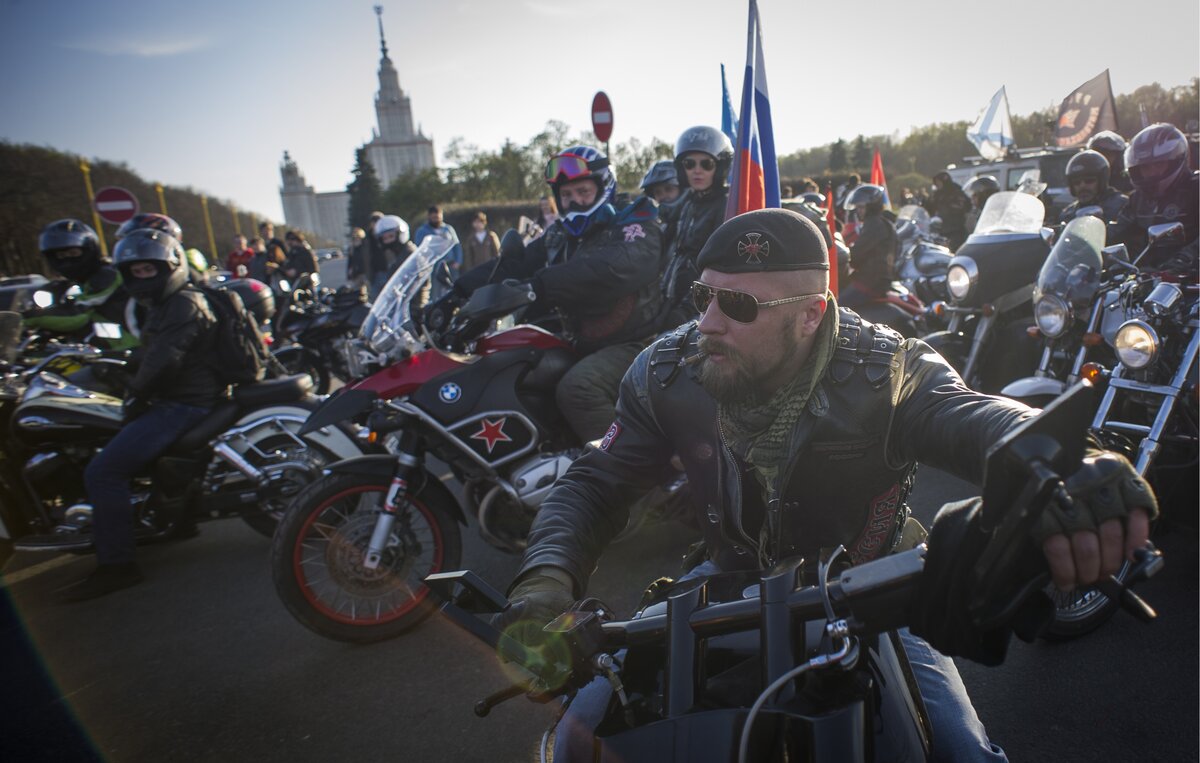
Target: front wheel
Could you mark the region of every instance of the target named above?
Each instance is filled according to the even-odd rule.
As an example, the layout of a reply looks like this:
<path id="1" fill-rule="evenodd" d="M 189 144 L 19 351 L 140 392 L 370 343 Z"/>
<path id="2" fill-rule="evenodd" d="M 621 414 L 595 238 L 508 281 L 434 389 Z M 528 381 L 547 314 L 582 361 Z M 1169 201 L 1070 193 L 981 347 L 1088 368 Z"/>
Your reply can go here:
<path id="1" fill-rule="evenodd" d="M 461 557 L 461 538 L 454 507 L 442 504 L 453 499 L 433 491 L 410 497 L 398 516 L 378 566 L 369 570 L 363 562 L 389 487 L 388 479 L 345 474 L 334 474 L 316 481 L 299 494 L 284 516 L 273 539 L 270 559 L 275 589 L 292 615 L 302 624 L 324 637 L 345 642 L 369 643 L 396 637 L 417 625 L 435 609 L 422 580 L 429 574 L 458 568 Z"/>
<path id="2" fill-rule="evenodd" d="M 276 359 L 286 370 L 289 375 L 306 374 L 312 379 L 314 387 L 314 394 L 321 395 L 328 394 L 331 386 L 330 371 L 326 362 L 319 356 L 300 345 L 288 345 L 273 353 Z"/>

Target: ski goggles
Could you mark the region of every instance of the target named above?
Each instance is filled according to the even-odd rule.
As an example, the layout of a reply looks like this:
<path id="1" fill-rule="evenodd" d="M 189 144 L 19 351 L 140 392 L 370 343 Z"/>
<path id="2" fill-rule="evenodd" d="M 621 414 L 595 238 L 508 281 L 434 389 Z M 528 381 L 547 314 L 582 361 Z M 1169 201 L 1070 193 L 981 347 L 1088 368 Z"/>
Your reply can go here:
<path id="1" fill-rule="evenodd" d="M 725 316 L 738 323 L 749 324 L 756 320 L 760 309 L 797 302 L 812 298 L 826 298 L 826 292 L 806 294 L 763 302 L 747 292 L 718 288 L 696 281 L 692 284 L 692 297 L 694 306 L 702 316 L 715 297 L 719 308 Z"/>
<path id="2" fill-rule="evenodd" d="M 545 171 L 545 179 L 547 183 L 555 183 L 588 177 L 594 172 L 606 168 L 609 164 L 607 158 L 600 158 L 589 162 L 583 157 L 571 154 L 562 154 L 554 157 L 547 163 Z"/>

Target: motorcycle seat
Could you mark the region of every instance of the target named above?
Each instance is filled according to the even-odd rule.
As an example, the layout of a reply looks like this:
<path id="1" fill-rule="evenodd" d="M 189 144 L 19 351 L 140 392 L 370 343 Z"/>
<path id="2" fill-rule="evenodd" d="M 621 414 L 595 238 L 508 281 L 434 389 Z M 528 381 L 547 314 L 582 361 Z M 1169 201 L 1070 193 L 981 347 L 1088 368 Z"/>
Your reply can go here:
<path id="1" fill-rule="evenodd" d="M 303 398 L 312 392 L 313 384 L 312 378 L 307 374 L 297 374 L 246 385 L 238 385 L 233 388 L 233 400 L 241 408 L 253 407 L 267 404 L 292 402 Z"/>
<path id="2" fill-rule="evenodd" d="M 229 428 L 239 418 L 239 406 L 231 401 L 221 401 L 202 422 L 173 443 L 167 451 L 167 454 L 188 457 L 194 456 L 197 452 L 206 447 L 208 442 L 217 435 Z"/>

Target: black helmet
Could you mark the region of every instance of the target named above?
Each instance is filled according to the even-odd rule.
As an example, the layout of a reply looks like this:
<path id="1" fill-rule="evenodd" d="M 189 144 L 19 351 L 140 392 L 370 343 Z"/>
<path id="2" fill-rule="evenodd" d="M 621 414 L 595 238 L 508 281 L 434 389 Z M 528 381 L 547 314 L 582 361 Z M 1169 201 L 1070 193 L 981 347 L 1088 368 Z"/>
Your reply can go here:
<path id="1" fill-rule="evenodd" d="M 254 317 L 260 327 L 267 326 L 276 311 L 274 294 L 268 285 L 258 280 L 250 278 L 236 278 L 223 283 L 220 287 L 226 289 L 237 292 L 245 307 Z"/>
<path id="2" fill-rule="evenodd" d="M 1104 155 L 1095 150 L 1084 150 L 1074 155 L 1068 163 L 1065 171 L 1068 187 L 1070 187 L 1075 179 L 1083 177 L 1092 177 L 1098 181 L 1097 194 L 1102 193 L 1108 186 L 1110 178 L 1110 166 Z"/>
<path id="3" fill-rule="evenodd" d="M 1115 132 L 1107 130 L 1096 133 L 1087 142 L 1086 149 L 1098 151 L 1106 154 L 1110 152 L 1123 153 L 1127 147 L 1127 143 L 1124 138 Z"/>
<path id="4" fill-rule="evenodd" d="M 1000 184 L 994 176 L 988 175 L 981 175 L 973 178 L 964 186 L 963 191 L 971 198 L 973 203 L 977 209 L 982 209 L 988 197 L 995 193 L 1000 191 Z"/>
<path id="5" fill-rule="evenodd" d="M 1135 188 L 1155 198 L 1161 196 L 1187 168 L 1189 150 L 1186 138 L 1180 130 L 1170 124 L 1156 123 L 1145 128 L 1133 137 L 1126 150 L 1124 160 L 1131 181 Z"/>
<path id="6" fill-rule="evenodd" d="M 581 237 L 604 205 L 612 203 L 616 193 L 617 178 L 605 155 L 591 146 L 576 145 L 567 148 L 552 156 L 545 169 L 545 180 L 551 187 L 563 227 L 571 236 Z M 586 209 L 567 208 L 562 202 L 559 191 L 561 183 L 590 178 L 599 189 L 592 205 Z"/>
<path id="7" fill-rule="evenodd" d="M 848 194 L 843 204 L 845 210 L 857 213 L 858 220 L 880 213 L 883 209 L 885 194 L 884 190 L 880 185 L 864 184 L 856 187 Z"/>
<path id="8" fill-rule="evenodd" d="M 51 223 L 44 228 L 39 237 L 39 249 L 54 270 L 64 277 L 76 282 L 82 282 L 93 275 L 106 261 L 102 254 L 98 237 L 94 230 L 83 222 L 73 219 L 63 219 Z M 74 257 L 61 256 L 62 250 L 77 248 L 81 250 L 81 255 Z"/>
<path id="9" fill-rule="evenodd" d="M 154 229 L 138 229 L 131 232 L 118 243 L 114 251 L 114 260 L 121 273 L 125 287 L 134 298 L 140 302 L 153 304 L 161 302 L 184 286 L 188 280 L 188 270 L 182 245 L 172 236 Z M 156 265 L 157 275 L 151 278 L 140 278 L 133 275 L 131 267 L 139 263 L 152 263 Z"/>
<path id="10" fill-rule="evenodd" d="M 643 178 L 640 187 L 643 191 L 648 191 L 650 186 L 660 183 L 667 183 L 679 186 L 679 182 L 673 160 L 664 159 L 654 163 Z"/>
<path id="11" fill-rule="evenodd" d="M 119 241 L 135 230 L 147 228 L 162 231 L 182 243 L 182 230 L 178 223 L 172 218 L 163 214 L 155 213 L 140 213 L 121 225 L 115 233 L 115 239 Z"/>
<path id="12" fill-rule="evenodd" d="M 681 187 L 688 187 L 687 177 L 683 165 L 683 156 L 690 152 L 704 152 L 715 159 L 715 170 L 713 188 L 722 188 L 726 182 L 733 159 L 733 147 L 728 137 L 717 128 L 706 126 L 694 126 L 684 131 L 676 142 L 674 163 L 678 180 Z"/>
<path id="13" fill-rule="evenodd" d="M 806 192 L 801 195 L 802 200 L 807 203 L 821 208 L 825 207 L 826 201 L 826 197 L 822 194 L 818 192 Z"/>

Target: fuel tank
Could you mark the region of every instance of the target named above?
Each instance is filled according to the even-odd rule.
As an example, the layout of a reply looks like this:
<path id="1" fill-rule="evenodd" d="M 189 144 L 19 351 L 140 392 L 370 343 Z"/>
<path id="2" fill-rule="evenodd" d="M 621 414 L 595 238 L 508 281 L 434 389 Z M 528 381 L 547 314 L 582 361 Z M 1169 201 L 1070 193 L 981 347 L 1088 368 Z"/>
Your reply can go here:
<path id="1" fill-rule="evenodd" d="M 45 443 L 74 442 L 109 439 L 122 427 L 122 399 L 82 389 L 59 379 L 43 375 L 32 382 L 23 400 L 14 410 L 11 421 L 14 436 L 24 444 L 37 445 Z"/>

